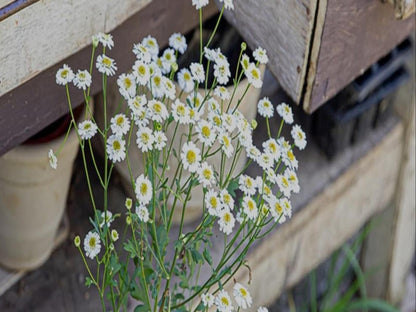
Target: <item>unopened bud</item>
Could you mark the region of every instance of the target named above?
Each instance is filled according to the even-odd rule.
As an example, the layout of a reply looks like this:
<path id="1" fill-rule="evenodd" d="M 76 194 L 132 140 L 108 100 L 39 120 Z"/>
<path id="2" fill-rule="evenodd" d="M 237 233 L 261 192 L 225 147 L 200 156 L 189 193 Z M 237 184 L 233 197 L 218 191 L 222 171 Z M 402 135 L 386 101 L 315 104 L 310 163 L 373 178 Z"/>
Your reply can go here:
<path id="1" fill-rule="evenodd" d="M 74 243 L 77 248 L 80 246 L 81 240 L 79 236 L 76 236 L 74 239 Z"/>
<path id="2" fill-rule="evenodd" d="M 247 44 L 244 42 L 242 42 L 241 45 L 241 50 L 244 51 L 247 49 Z"/>
<path id="3" fill-rule="evenodd" d="M 254 131 L 256 129 L 258 124 L 256 120 L 252 120 L 251 122 L 251 126 Z"/>
<path id="4" fill-rule="evenodd" d="M 129 225 L 132 223 L 132 220 L 130 216 L 127 216 L 126 219 L 126 224 Z"/>

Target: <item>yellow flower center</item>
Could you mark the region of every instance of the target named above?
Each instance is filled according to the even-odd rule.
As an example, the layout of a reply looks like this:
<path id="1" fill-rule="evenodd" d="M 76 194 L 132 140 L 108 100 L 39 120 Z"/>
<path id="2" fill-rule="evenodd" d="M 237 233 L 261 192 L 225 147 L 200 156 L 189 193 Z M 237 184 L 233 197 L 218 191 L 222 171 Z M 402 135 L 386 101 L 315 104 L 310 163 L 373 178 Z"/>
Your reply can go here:
<path id="1" fill-rule="evenodd" d="M 209 169 L 207 168 L 203 170 L 203 176 L 206 177 L 204 178 L 208 180 L 211 179 L 212 175 L 212 171 Z"/>
<path id="2" fill-rule="evenodd" d="M 116 121 L 116 123 L 119 127 L 120 126 L 124 123 L 124 117 L 123 116 L 119 116 Z"/>
<path id="3" fill-rule="evenodd" d="M 67 69 L 63 69 L 65 70 L 62 70 L 61 75 L 62 78 L 66 78 L 69 72 Z"/>
<path id="4" fill-rule="evenodd" d="M 286 188 L 289 187 L 289 183 L 287 179 L 284 177 L 282 177 L 282 181 L 285 188 L 286 186 Z"/>
<path id="5" fill-rule="evenodd" d="M 196 154 L 193 150 L 189 150 L 186 155 L 186 158 L 189 163 L 192 164 L 196 162 Z"/>
<path id="6" fill-rule="evenodd" d="M 125 78 L 124 82 L 126 89 L 128 89 L 132 86 L 132 82 L 129 78 Z"/>
<path id="7" fill-rule="evenodd" d="M 294 161 L 295 158 L 293 153 L 290 149 L 287 153 L 287 155 L 290 160 L 290 161 Z"/>
<path id="8" fill-rule="evenodd" d="M 113 144 L 113 149 L 117 151 L 121 149 L 121 145 L 119 141 L 114 141 Z"/>
<path id="9" fill-rule="evenodd" d="M 91 124 L 87 123 L 88 124 L 85 124 L 84 128 L 85 130 L 89 130 L 91 128 Z"/>
<path id="10" fill-rule="evenodd" d="M 281 203 L 275 203 L 274 207 L 277 213 L 278 212 L 280 215 L 283 211 L 283 209 L 281 205 L 279 204 Z"/>
<path id="11" fill-rule="evenodd" d="M 187 72 L 185 72 L 184 75 L 184 79 L 187 81 L 189 81 L 191 78 L 190 74 Z"/>
<path id="12" fill-rule="evenodd" d="M 231 221 L 231 217 L 229 213 L 225 213 L 224 216 L 224 221 L 228 223 Z"/>
<path id="13" fill-rule="evenodd" d="M 154 82 L 156 86 L 160 86 L 161 82 L 161 78 L 158 76 L 157 75 L 154 79 Z"/>
<path id="14" fill-rule="evenodd" d="M 155 104 L 154 102 L 153 108 L 155 112 L 160 113 L 162 109 L 162 105 L 161 107 L 160 103 L 156 102 Z"/>
<path id="15" fill-rule="evenodd" d="M 217 198 L 215 197 L 211 197 L 209 201 L 211 205 L 213 208 L 217 208 L 218 204 Z"/>
<path id="16" fill-rule="evenodd" d="M 142 133 L 141 136 L 143 142 L 147 143 L 149 141 L 149 137 L 148 133 Z"/>
<path id="17" fill-rule="evenodd" d="M 226 297 L 222 297 L 221 300 L 222 303 L 227 306 L 229 305 L 229 301 Z"/>
<path id="18" fill-rule="evenodd" d="M 89 245 L 92 249 L 93 248 L 96 246 L 96 239 L 95 237 L 91 237 L 89 241 Z"/>
<path id="19" fill-rule="evenodd" d="M 255 69 L 254 68 L 251 72 L 252 76 L 256 79 L 259 79 L 259 74 L 257 70 Z"/>
<path id="20" fill-rule="evenodd" d="M 247 293 L 248 294 L 246 290 L 244 288 L 240 288 L 240 293 L 243 297 L 247 297 Z"/>
<path id="21" fill-rule="evenodd" d="M 142 183 L 140 187 L 140 191 L 142 195 L 145 195 L 147 193 L 148 189 L 148 187 L 146 183 Z"/>
<path id="22" fill-rule="evenodd" d="M 108 58 L 103 58 L 102 62 L 106 67 L 110 67 L 112 64 L 111 60 Z"/>
<path id="23" fill-rule="evenodd" d="M 248 202 L 248 207 L 250 211 L 253 211 L 255 208 L 254 202 L 251 200 L 249 201 Z"/>
<path id="24" fill-rule="evenodd" d="M 203 136 L 205 137 L 209 137 L 211 133 L 211 131 L 209 127 L 207 126 L 203 126 L 202 128 L 202 132 L 201 130 Z"/>
<path id="25" fill-rule="evenodd" d="M 141 65 L 140 67 L 139 65 L 138 71 L 141 75 L 145 75 L 146 71 L 146 70 L 145 66 Z"/>

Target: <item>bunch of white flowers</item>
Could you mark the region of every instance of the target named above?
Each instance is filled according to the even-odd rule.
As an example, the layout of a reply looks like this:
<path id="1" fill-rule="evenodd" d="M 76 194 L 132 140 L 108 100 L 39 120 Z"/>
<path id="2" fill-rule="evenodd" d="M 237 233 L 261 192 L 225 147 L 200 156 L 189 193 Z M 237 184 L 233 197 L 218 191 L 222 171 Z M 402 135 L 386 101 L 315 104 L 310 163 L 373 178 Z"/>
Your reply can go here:
<path id="1" fill-rule="evenodd" d="M 290 195 L 300 191 L 297 175 L 298 162 L 293 148 L 305 149 L 306 135 L 298 125 L 293 126 L 291 132 L 294 143 L 290 143 L 281 134 L 283 124 L 293 124 L 293 115 L 290 107 L 283 103 L 275 107 L 269 97 L 258 101 L 258 114 L 266 119 L 268 138 L 256 146 L 252 138 L 257 122 L 248 119 L 238 110 L 242 99 L 235 96 L 235 89 L 244 77 L 248 80 L 248 87 L 261 88 L 263 82 L 259 66 L 268 62 L 267 52 L 259 47 L 253 53 L 254 61 L 245 53 L 246 45 L 242 45 L 232 94 L 225 86 L 231 79 L 230 62 L 219 48 L 201 47 L 200 62 L 192 62 L 188 68 L 178 69 L 177 58 L 187 50 L 186 38 L 177 32 L 169 38 L 169 47 L 161 52 L 156 38 L 148 36 L 134 45 L 132 51 L 137 58 L 131 68 L 117 77 L 117 85 L 128 109 L 111 116 L 106 115 L 106 96 L 104 96 L 104 127 L 99 127 L 92 115 L 77 124 L 73 117 L 71 125 L 77 131 L 84 163 L 86 150 L 90 150 L 95 170 L 104 192 L 103 212 L 97 209 L 89 178 L 90 172 L 86 172 L 94 215 L 91 221 L 94 228 L 85 237 L 82 250 L 79 236 L 75 240 L 89 273 L 87 285 L 96 285 L 105 311 L 105 300 L 109 300 L 114 311 L 126 306 L 128 295 L 140 301 L 137 311 L 181 310 L 199 298 L 198 312 L 215 306 L 219 312 L 234 311 L 233 302 L 224 287 L 242 264 L 250 245 L 278 224 L 292 217 Z M 131 233 L 130 238 L 123 240 L 121 249 L 114 246 L 119 240 L 118 232 L 110 226 L 120 214 L 112 214 L 108 209 L 108 187 L 115 163 L 127 162 L 135 199 L 126 198 L 125 232 Z M 100 43 L 104 51 L 95 58 L 96 68 L 103 77 L 105 95 L 107 78 L 116 74 L 116 61 L 106 54 L 114 45 L 111 35 L 101 33 L 93 37 L 93 58 Z M 92 70 L 78 70 L 76 75 L 69 66 L 64 65 L 56 74 L 56 83 L 65 86 L 70 104 L 69 82 L 84 93 L 88 113 Z M 203 190 L 202 206 L 203 214 L 199 225 L 191 232 L 184 232 L 184 215 L 193 189 L 200 185 Z M 225 235 L 222 259 L 212 259 L 210 251 L 212 230 L 215 226 Z M 238 309 L 246 309 L 252 306 L 252 298 L 248 289 L 236 282 L 233 291 L 234 300 Z M 254 162 L 263 170 L 260 175 L 252 177 L 236 170 L 236 163 L 244 152 L 249 158 L 248 163 Z M 90 141 L 98 134 L 104 142 L 104 171 L 98 169 Z M 128 152 L 130 145 L 135 143 L 143 156 L 143 172 L 132 172 Z M 171 240 L 172 219 L 175 209 L 181 209 L 181 219 L 176 240 Z M 203 266 L 208 266 L 213 274 L 201 284 L 195 276 Z M 281 119 L 279 130 L 274 133 L 269 124 L 276 110 Z M 99 263 L 94 275 L 83 254 Z M 192 4 L 199 10 L 208 4 L 208 0 L 192 0 Z M 51 166 L 56 168 L 58 153 L 49 151 Z M 232 0 L 223 0 L 223 9 L 235 9 Z M 126 259 L 133 259 L 135 270 L 132 276 Z M 211 86 L 206 81 L 211 68 L 214 76 Z M 174 256 L 167 257 L 168 248 L 174 249 Z M 169 170 L 174 172 L 173 179 L 166 176 Z M 213 162 L 214 155 L 220 160 L 219 165 Z M 187 130 L 179 134 L 178 127 Z M 176 168 L 169 168 L 175 160 Z M 259 307 L 258 312 L 268 311 Z M 205 82 L 205 88 L 198 88 Z"/>

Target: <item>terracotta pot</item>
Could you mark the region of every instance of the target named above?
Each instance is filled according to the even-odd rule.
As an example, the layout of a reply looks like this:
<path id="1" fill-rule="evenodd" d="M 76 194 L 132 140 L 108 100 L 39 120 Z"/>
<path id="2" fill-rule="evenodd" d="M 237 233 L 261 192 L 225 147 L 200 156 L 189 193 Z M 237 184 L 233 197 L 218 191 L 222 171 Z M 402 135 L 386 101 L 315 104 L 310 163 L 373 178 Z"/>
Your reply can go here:
<path id="1" fill-rule="evenodd" d="M 78 140 L 75 131 L 71 132 L 58 158 L 58 166 L 56 170 L 52 169 L 49 164 L 48 153 L 49 149 L 58 150 L 65 136 L 70 121 L 70 117 L 64 117 L 52 127 L 51 131 L 42 131 L 26 143 L 16 147 L 0 158 L 0 264 L 11 269 L 33 269 L 43 264 L 48 258 L 52 250 L 56 233 L 64 212 L 72 173 L 73 165 L 79 146 Z"/>

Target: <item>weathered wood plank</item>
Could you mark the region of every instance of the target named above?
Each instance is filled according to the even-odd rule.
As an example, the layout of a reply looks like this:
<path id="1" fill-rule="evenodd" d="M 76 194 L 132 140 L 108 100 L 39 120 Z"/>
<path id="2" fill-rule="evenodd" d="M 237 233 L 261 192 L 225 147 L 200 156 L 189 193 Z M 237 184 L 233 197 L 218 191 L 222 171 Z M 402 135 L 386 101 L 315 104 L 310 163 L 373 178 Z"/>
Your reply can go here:
<path id="1" fill-rule="evenodd" d="M 293 286 L 308 272 L 314 268 L 362 226 L 372 215 L 384 208 L 394 195 L 401 154 L 403 128 L 402 124 L 398 124 L 379 144 L 338 178 L 287 223 L 257 247 L 255 251 L 249 254 L 248 263 L 251 267 L 252 282 L 249 288 L 253 297 L 256 298 L 256 305 L 264 305 L 271 304 L 285 288 Z M 237 280 L 246 282 L 248 278 L 248 270 L 241 270 L 237 276 Z"/>
<path id="2" fill-rule="evenodd" d="M 312 90 L 306 90 L 303 106 L 306 111 L 311 112 L 332 97 L 373 63 L 383 56 L 410 34 L 415 24 L 414 17 L 399 21 L 395 19 L 393 7 L 387 3 L 371 0 L 354 0 L 326 1 L 320 0 L 327 3 L 327 9 L 323 29 L 322 37 L 320 43 L 318 59 L 311 59 L 309 65 L 311 69 L 308 74 L 308 80 L 314 80 L 313 84 L 309 83 L 308 87 Z"/>
<path id="3" fill-rule="evenodd" d="M 235 10 L 226 12 L 226 17 L 241 33 L 244 38 L 253 49 L 259 45 L 267 50 L 269 57 L 269 62 L 268 67 L 278 79 L 280 84 L 285 90 L 296 102 L 300 101 L 301 94 L 306 73 L 306 68 L 314 21 L 316 13 L 316 0 L 274 1 L 239 0 L 234 2 Z"/>
<path id="4" fill-rule="evenodd" d="M 134 0 L 124 1 L 120 4 L 114 0 L 98 0 L 88 1 L 78 0 L 72 1 L 68 0 L 60 1 L 47 0 L 34 3 L 24 10 L 20 11 L 0 22 L 0 46 L 8 48 L 0 50 L 0 62 L 2 66 L 0 73 L 0 96 L 52 65 L 90 44 L 92 35 L 105 29 L 110 30 L 137 11 L 150 2 L 150 0 Z"/>
<path id="5" fill-rule="evenodd" d="M 7 151 L 14 146 L 22 142 L 38 131 L 58 118 L 68 111 L 64 90 L 55 84 L 55 73 L 64 62 L 75 68 L 88 68 L 92 48 L 88 46 L 77 53 L 67 58 L 58 64 L 51 67 L 37 75 L 29 81 L 0 97 L 0 155 Z M 131 51 L 131 46 L 150 33 L 157 38 L 161 46 L 166 44 L 170 35 L 174 32 L 187 32 L 198 24 L 198 15 L 189 0 L 178 0 L 174 2 L 169 0 L 158 0 L 152 2 L 127 20 L 113 31 L 115 46 L 109 55 L 116 59 L 120 73 L 127 70 L 133 64 L 134 56 Z M 73 92 L 71 97 L 73 106 L 77 106 L 84 100 L 81 92 Z M 204 19 L 212 16 L 217 10 L 216 5 L 212 4 L 204 12 Z M 92 90 L 93 95 L 101 89 L 100 79 L 93 79 Z"/>

